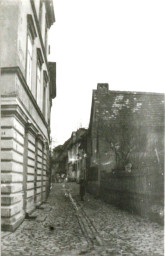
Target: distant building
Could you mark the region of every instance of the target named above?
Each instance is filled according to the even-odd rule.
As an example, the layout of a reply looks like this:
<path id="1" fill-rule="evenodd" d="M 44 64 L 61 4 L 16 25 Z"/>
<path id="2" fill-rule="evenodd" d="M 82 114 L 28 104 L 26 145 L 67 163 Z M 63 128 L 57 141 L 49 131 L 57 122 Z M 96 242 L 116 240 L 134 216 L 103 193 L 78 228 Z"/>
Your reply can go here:
<path id="1" fill-rule="evenodd" d="M 63 151 L 63 149 L 62 145 L 60 145 L 58 146 L 53 149 L 52 156 L 52 180 L 53 184 L 54 182 L 58 182 L 61 169 L 60 166 L 60 162 L 59 160 L 61 155 Z"/>
<path id="2" fill-rule="evenodd" d="M 69 143 L 69 140 L 68 140 L 62 145 L 60 145 L 56 147 L 53 149 L 52 166 L 52 182 L 59 182 L 61 179 L 61 177 L 66 175 L 67 173 L 68 162 L 68 158 L 67 147 Z"/>
<path id="3" fill-rule="evenodd" d="M 86 156 L 87 146 L 87 129 L 83 128 L 81 128 L 75 132 L 72 132 L 71 139 L 70 137 L 70 142 L 68 146 L 68 175 L 71 180 L 74 180 L 79 181 L 80 179 L 80 175 L 86 178 L 86 168 L 87 168 L 86 164 L 86 160 L 87 154 Z"/>
<path id="4" fill-rule="evenodd" d="M 164 95 L 159 93 L 112 91 L 108 89 L 108 84 L 98 84 L 97 89 L 93 91 L 92 105 L 89 129 L 88 144 L 88 154 L 90 158 L 89 165 L 90 166 L 88 174 L 90 187 L 96 192 L 100 187 L 101 174 L 104 172 L 109 173 L 123 171 L 129 173 L 135 170 L 141 171 L 146 170 L 155 169 L 155 172 L 160 172 L 163 170 L 164 158 Z"/>
<path id="5" fill-rule="evenodd" d="M 85 179 L 86 177 L 86 165 L 87 153 L 86 155 L 87 147 L 87 129 L 83 128 L 81 128 L 76 131 L 72 132 L 71 137 L 62 145 L 57 146 L 53 149 L 52 168 L 52 181 L 54 182 L 60 180 L 60 178 L 63 174 L 67 175 L 68 179 L 71 181 L 79 181 L 81 174 Z"/>
<path id="6" fill-rule="evenodd" d="M 1 34 L 0 39 L 1 51 L 0 60 L 1 74 L 0 78 L 1 86 L 1 113 L 2 117 L 1 122 L 1 184 L 1 202 L 2 230 L 15 230 L 23 220 L 26 215 L 30 213 L 45 200 L 49 189 L 50 176 L 49 163 L 50 123 L 50 112 L 52 103 L 52 99 L 56 97 L 56 63 L 47 61 L 49 49 L 48 40 L 48 32 L 51 26 L 55 21 L 53 2 L 52 0 L 14 0 L 1 0 L 0 12 Z"/>

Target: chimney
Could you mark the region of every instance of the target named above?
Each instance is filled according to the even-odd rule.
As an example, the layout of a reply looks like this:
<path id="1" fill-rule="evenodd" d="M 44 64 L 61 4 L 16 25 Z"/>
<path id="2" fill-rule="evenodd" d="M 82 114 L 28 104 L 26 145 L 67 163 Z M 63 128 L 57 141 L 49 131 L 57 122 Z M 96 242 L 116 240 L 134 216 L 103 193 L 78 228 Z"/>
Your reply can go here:
<path id="1" fill-rule="evenodd" d="M 107 83 L 98 83 L 97 86 L 97 91 L 103 93 L 107 93 L 109 89 L 109 84 Z"/>

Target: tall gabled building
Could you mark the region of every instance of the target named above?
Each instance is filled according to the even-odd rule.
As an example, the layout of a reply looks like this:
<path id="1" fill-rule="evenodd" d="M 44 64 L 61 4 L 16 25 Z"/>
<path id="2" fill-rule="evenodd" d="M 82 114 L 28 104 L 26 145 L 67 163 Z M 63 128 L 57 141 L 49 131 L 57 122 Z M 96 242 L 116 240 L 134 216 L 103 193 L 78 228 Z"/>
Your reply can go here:
<path id="1" fill-rule="evenodd" d="M 101 173 L 105 172 L 108 173 L 123 171 L 127 171 L 129 172 L 138 170 L 138 172 L 142 172 L 145 170 L 155 170 L 155 173 L 161 173 L 164 167 L 164 94 L 158 93 L 141 92 L 113 91 L 109 90 L 108 84 L 97 84 L 97 90 L 93 90 L 92 104 L 89 128 L 88 137 L 88 154 L 90 157 L 89 170 L 88 175 L 90 180 L 89 182 L 91 190 L 93 189 L 94 193 L 99 190 L 100 185 Z"/>
<path id="2" fill-rule="evenodd" d="M 52 0 L 2 0 L 0 4 L 0 23 L 1 29 L 0 44 L 1 50 L 0 59 L 1 77 L 0 75 L 1 109 L 1 188 L 1 200 L 2 230 L 15 230 L 23 220 L 26 215 L 30 213 L 45 200 L 49 189 L 50 172 L 49 167 L 50 122 L 50 114 L 52 101 L 56 96 L 56 63 L 53 62 L 49 63 L 47 59 L 50 46 L 48 43 L 48 32 L 51 26 L 55 21 L 54 9 Z"/>

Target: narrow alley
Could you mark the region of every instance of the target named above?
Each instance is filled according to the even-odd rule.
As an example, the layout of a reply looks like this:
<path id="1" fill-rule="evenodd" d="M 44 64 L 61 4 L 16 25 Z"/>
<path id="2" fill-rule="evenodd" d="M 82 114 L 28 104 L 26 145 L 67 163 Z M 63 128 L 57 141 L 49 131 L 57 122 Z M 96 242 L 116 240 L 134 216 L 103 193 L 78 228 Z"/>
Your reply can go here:
<path id="1" fill-rule="evenodd" d="M 163 226 L 156 223 L 152 223 L 138 216 L 134 216 L 113 206 L 94 198 L 90 194 L 86 194 L 84 202 L 81 202 L 79 196 L 79 185 L 75 183 L 68 183 L 69 189 L 71 193 L 71 198 L 65 196 L 65 191 L 63 183 L 56 183 L 53 186 L 47 201 L 43 204 L 31 215 L 29 219 L 25 219 L 24 221 L 15 232 L 2 232 L 1 245 L 1 252 L 2 256 L 22 256 L 38 255 L 42 256 L 47 255 L 60 255 L 64 256 L 75 255 L 132 255 L 159 256 L 163 255 Z M 92 245 L 86 235 L 83 231 L 82 226 L 83 226 L 81 218 L 77 218 L 78 214 L 73 204 L 74 202 L 78 208 L 86 214 L 91 226 L 96 229 L 97 239 Z"/>
<path id="2" fill-rule="evenodd" d="M 1 181 L 1 256 L 76 256 L 81 255 L 94 256 L 164 256 L 164 153 L 165 103 L 164 84 L 165 56 L 163 35 L 165 20 L 163 1 L 116 1 L 74 0 L 70 1 L 60 0 L 1 0 L 0 9 L 0 78 L 1 84 L 0 89 L 1 111 L 0 115 L 1 127 L 0 163 Z"/>

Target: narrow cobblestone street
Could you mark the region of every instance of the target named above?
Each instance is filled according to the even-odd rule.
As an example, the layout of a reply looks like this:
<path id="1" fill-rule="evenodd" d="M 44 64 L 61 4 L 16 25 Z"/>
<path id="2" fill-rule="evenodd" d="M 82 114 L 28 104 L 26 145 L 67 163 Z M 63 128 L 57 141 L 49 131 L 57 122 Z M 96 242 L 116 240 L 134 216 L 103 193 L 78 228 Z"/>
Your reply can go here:
<path id="1" fill-rule="evenodd" d="M 164 235 L 163 227 L 158 224 L 150 222 L 137 216 L 134 216 L 124 211 L 118 209 L 99 200 L 93 198 L 91 195 L 87 194 L 84 202 L 80 202 L 78 194 L 78 189 L 79 185 L 74 183 L 68 183 L 69 186 L 72 192 L 72 196 L 78 201 L 80 205 L 92 221 L 104 243 L 102 246 L 89 247 L 88 243 L 81 230 L 76 216 L 76 212 L 69 198 L 65 198 L 63 184 L 54 184 L 49 197 L 46 203 L 41 205 L 42 206 L 31 215 L 37 218 L 26 219 L 15 232 L 2 232 L 1 237 L 1 256 L 15 256 L 38 255 L 42 256 L 47 255 L 86 255 L 128 255 L 159 256 L 163 255 Z"/>

